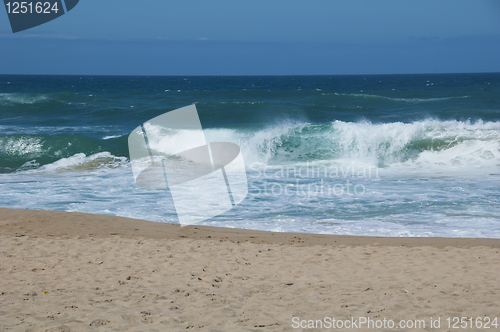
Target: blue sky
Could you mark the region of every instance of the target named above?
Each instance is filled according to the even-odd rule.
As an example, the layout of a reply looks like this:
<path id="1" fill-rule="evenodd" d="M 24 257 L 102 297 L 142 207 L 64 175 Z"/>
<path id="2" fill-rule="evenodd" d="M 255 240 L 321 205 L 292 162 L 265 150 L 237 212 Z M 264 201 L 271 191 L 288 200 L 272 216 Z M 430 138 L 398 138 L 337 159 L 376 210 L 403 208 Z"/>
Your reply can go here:
<path id="1" fill-rule="evenodd" d="M 214 1 L 200 0 L 171 1 L 161 0 L 82 0 L 71 12 L 49 23 L 15 34 L 11 32 L 5 9 L 0 12 L 0 74 L 87 74 L 182 75 L 357 74 L 426 73 L 457 72 L 500 72 L 500 0 L 444 0 L 436 1 L 378 0 L 354 0 L 346 1 L 324 0 L 255 0 L 251 1 L 241 0 Z"/>

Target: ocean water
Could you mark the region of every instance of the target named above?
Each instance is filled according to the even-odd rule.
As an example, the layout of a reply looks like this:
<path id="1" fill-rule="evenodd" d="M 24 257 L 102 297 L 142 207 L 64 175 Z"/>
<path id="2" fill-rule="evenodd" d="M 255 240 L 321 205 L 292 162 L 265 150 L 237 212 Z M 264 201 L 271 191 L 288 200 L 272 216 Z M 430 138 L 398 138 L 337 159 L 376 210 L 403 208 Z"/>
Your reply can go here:
<path id="1" fill-rule="evenodd" d="M 195 103 L 208 141 L 234 142 L 241 146 L 247 170 L 249 194 L 242 203 L 224 214 L 200 223 L 206 225 L 264 230 L 354 235 L 391 236 L 500 237 L 500 74 L 480 74 L 342 76 L 206 77 L 19 76 L 0 75 L 0 207 L 74 211 L 115 215 L 177 224 L 177 217 L 168 191 L 140 189 L 134 182 L 128 154 L 127 138 L 130 132 L 145 121 L 169 111 Z M 189 132 L 175 138 L 180 145 L 190 140 Z"/>

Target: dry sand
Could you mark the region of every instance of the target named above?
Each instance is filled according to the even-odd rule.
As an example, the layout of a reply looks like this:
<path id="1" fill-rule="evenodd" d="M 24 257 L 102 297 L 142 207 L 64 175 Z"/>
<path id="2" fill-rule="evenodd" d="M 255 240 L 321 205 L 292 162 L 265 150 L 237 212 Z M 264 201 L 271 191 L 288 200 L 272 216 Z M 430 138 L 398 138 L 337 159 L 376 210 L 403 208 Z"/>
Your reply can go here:
<path id="1" fill-rule="evenodd" d="M 346 320 L 358 320 L 362 317 L 374 320 L 424 320 L 426 324 L 421 330 L 448 330 L 446 318 L 452 317 L 500 317 L 500 239 L 388 238 L 336 236 L 250 231 L 194 226 L 184 227 L 116 217 L 77 213 L 0 209 L 0 331 L 181 331 L 192 330 L 215 331 L 294 331 L 292 317 L 302 320 L 321 320 L 325 317 Z M 441 318 L 441 329 L 430 329 L 430 317 Z M 391 330 L 372 328 L 363 330 Z"/>

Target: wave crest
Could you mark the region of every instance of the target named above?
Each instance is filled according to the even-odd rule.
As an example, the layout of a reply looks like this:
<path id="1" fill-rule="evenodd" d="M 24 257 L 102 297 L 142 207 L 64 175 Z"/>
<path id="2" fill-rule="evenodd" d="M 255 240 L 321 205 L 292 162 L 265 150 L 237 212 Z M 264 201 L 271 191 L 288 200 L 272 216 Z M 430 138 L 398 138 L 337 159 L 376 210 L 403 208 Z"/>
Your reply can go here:
<path id="1" fill-rule="evenodd" d="M 208 129 L 206 133 L 208 141 L 230 141 L 240 145 L 247 162 L 259 162 L 269 164 L 277 164 L 314 161 L 354 162 L 385 167 L 401 163 L 412 164 L 424 163 L 438 165 L 464 166 L 465 165 L 479 167 L 487 164 L 493 166 L 500 163 L 500 122 L 441 121 L 432 119 L 408 123 L 396 122 L 392 123 L 374 124 L 366 121 L 360 122 L 350 122 L 336 121 L 330 124 L 294 123 L 281 123 L 254 132 L 241 130 L 221 129 Z"/>

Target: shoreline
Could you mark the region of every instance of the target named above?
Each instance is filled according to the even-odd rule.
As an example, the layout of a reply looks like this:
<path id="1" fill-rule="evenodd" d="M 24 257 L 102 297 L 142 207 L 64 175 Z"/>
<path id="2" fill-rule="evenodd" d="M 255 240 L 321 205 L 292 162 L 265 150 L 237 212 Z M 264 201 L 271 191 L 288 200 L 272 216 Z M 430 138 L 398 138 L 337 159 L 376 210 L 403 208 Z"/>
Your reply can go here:
<path id="1" fill-rule="evenodd" d="M 74 212 L 68 212 L 44 210 L 31 210 L 0 208 L 0 233 L 5 235 L 23 236 L 24 235 L 67 238 L 78 236 L 98 237 L 117 236 L 128 238 L 141 237 L 156 239 L 174 239 L 178 238 L 224 240 L 235 242 L 243 242 L 275 244 L 312 245 L 335 245 L 356 246 L 373 245 L 417 247 L 415 246 L 454 247 L 486 246 L 500 249 L 500 239 L 490 238 L 412 237 L 390 237 L 335 235 L 330 235 L 306 233 L 296 233 L 276 232 L 194 225 L 182 227 L 176 224 L 162 223 L 116 216 Z"/>

